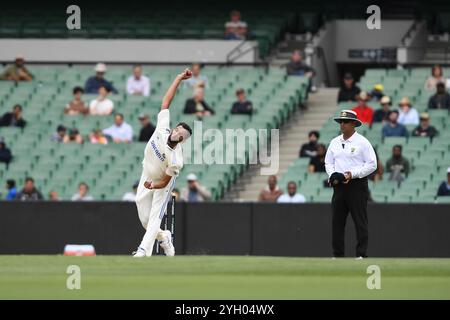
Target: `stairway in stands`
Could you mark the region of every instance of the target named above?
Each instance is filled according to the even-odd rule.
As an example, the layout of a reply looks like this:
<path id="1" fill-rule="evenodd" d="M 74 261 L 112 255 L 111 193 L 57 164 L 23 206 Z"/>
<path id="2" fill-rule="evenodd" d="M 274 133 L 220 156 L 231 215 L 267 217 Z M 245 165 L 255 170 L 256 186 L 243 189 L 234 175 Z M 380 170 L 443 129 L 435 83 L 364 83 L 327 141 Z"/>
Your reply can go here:
<path id="1" fill-rule="evenodd" d="M 308 131 L 320 129 L 330 116 L 336 109 L 336 101 L 338 89 L 334 88 L 321 88 L 318 92 L 309 95 L 306 110 L 298 110 L 292 117 L 280 130 L 280 162 L 279 171 L 277 176 L 280 177 L 284 174 L 289 166 L 297 157 L 301 144 L 307 141 Z M 237 182 L 227 195 L 224 200 L 242 201 L 256 201 L 258 197 L 260 190 L 266 185 L 268 177 L 260 175 L 260 170 L 259 166 L 252 166 Z M 285 185 L 280 187 L 285 190 Z M 328 144 L 328 141 L 323 142 Z"/>

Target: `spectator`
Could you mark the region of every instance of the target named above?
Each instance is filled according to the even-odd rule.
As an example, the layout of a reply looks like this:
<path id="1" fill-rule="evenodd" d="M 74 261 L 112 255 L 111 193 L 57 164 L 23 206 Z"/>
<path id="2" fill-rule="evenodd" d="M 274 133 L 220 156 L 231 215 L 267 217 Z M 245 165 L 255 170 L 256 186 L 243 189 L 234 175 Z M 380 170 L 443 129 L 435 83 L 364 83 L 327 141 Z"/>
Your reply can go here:
<path id="1" fill-rule="evenodd" d="M 373 90 L 372 89 L 369 93 L 370 99 L 374 99 L 379 102 L 384 95 L 383 90 L 384 92 L 384 86 L 381 84 L 375 84 Z"/>
<path id="2" fill-rule="evenodd" d="M 209 87 L 209 81 L 207 76 L 201 74 L 201 70 L 202 68 L 201 64 L 197 63 L 193 63 L 191 67 L 192 75 L 192 77 L 184 81 L 183 84 L 184 88 L 189 87 L 194 89 L 198 87 L 205 88 L 203 89 L 208 89 Z"/>
<path id="3" fill-rule="evenodd" d="M 253 107 L 252 102 L 246 99 L 246 95 L 244 89 L 239 89 L 236 91 L 237 101 L 233 103 L 231 111 L 232 114 L 244 114 L 251 115 L 253 111 Z"/>
<path id="4" fill-rule="evenodd" d="M 68 140 L 67 132 L 67 128 L 66 127 L 62 125 L 58 125 L 56 132 L 52 135 L 51 140 L 51 141 L 56 142 L 63 142 L 66 140 Z M 67 135 L 67 139 L 66 137 Z"/>
<path id="5" fill-rule="evenodd" d="M 338 95 L 338 103 L 343 102 L 348 102 L 357 101 L 357 97 L 359 94 L 361 90 L 358 86 L 355 85 L 354 79 L 351 73 L 346 73 L 343 78 L 343 81 L 340 89 Z"/>
<path id="6" fill-rule="evenodd" d="M 113 112 L 114 106 L 114 105 L 113 101 L 107 98 L 107 97 L 109 93 L 109 89 L 108 88 L 104 86 L 100 86 L 98 90 L 98 97 L 90 102 L 89 111 L 91 115 L 109 115 Z"/>
<path id="7" fill-rule="evenodd" d="M 124 121 L 124 118 L 122 114 L 119 113 L 115 115 L 114 119 L 114 123 L 115 124 L 110 127 L 103 130 L 103 134 L 112 138 L 113 142 L 118 143 L 128 143 L 132 142 L 133 134 L 133 130 L 131 126 Z"/>
<path id="8" fill-rule="evenodd" d="M 202 202 L 210 199 L 211 195 L 211 194 L 205 187 L 200 185 L 199 183 L 196 175 L 192 173 L 190 173 L 187 177 L 188 186 L 182 189 L 181 192 L 181 197 L 184 201 L 191 202 Z"/>
<path id="9" fill-rule="evenodd" d="M 389 180 L 392 181 L 402 182 L 409 174 L 409 161 L 402 156 L 402 145 L 394 145 L 392 151 L 392 157 L 387 160 L 386 167 L 387 172 L 390 173 Z"/>
<path id="10" fill-rule="evenodd" d="M 59 198 L 59 193 L 58 195 L 57 191 L 51 190 L 48 195 L 50 201 L 57 201 L 61 200 Z"/>
<path id="11" fill-rule="evenodd" d="M 419 124 L 419 115 L 416 109 L 412 107 L 411 103 L 407 97 L 404 97 L 400 100 L 399 105 L 400 109 L 398 121 L 400 124 L 407 125 L 415 125 Z"/>
<path id="12" fill-rule="evenodd" d="M 379 122 L 385 123 L 389 121 L 388 117 L 390 110 L 391 103 L 391 99 L 387 96 L 383 96 L 380 101 L 381 108 L 377 109 L 374 113 L 373 118 L 373 122 L 376 123 L 381 123 Z"/>
<path id="13" fill-rule="evenodd" d="M 77 193 L 74 194 L 71 199 L 73 201 L 91 201 L 95 199 L 90 195 L 89 194 L 89 188 L 87 184 L 83 182 L 82 181 L 79 185 Z"/>
<path id="14" fill-rule="evenodd" d="M 307 77 L 309 81 L 308 88 L 308 92 L 316 91 L 315 90 L 315 89 L 312 85 L 312 79 L 315 73 L 314 69 L 306 64 L 303 60 L 302 54 L 299 50 L 295 50 L 292 55 L 291 57 L 291 61 L 287 64 L 287 74 L 291 76 L 305 76 Z"/>
<path id="15" fill-rule="evenodd" d="M 420 114 L 420 123 L 418 127 L 414 129 L 412 135 L 414 136 L 427 137 L 434 138 L 437 134 L 438 136 L 438 132 L 434 126 L 430 126 L 429 120 L 430 118 L 428 113 L 425 112 Z"/>
<path id="16" fill-rule="evenodd" d="M 282 194 L 277 200 L 278 203 L 302 203 L 306 202 L 306 199 L 304 195 L 297 193 L 297 185 L 295 182 L 292 181 L 288 182 L 287 187 L 288 193 L 286 194 Z"/>
<path id="17" fill-rule="evenodd" d="M 196 114 L 198 118 L 202 118 L 204 116 L 208 116 L 214 114 L 214 110 L 205 102 L 204 97 L 204 90 L 201 88 L 197 88 L 195 89 L 194 90 L 194 96 L 186 101 L 184 110 L 184 114 Z"/>
<path id="18" fill-rule="evenodd" d="M 18 104 L 15 104 L 11 112 L 8 112 L 4 114 L 0 120 L 0 127 L 3 126 L 10 126 L 23 128 L 26 126 L 26 122 L 23 118 L 22 111 L 22 106 Z"/>
<path id="19" fill-rule="evenodd" d="M 377 161 L 377 169 L 368 176 L 368 179 L 374 182 L 375 183 L 382 179 L 382 178 L 384 171 L 384 166 L 377 153 L 374 149 Z"/>
<path id="20" fill-rule="evenodd" d="M 302 145 L 300 150 L 299 157 L 307 157 L 311 158 L 316 156 L 317 154 L 317 149 L 318 141 L 320 137 L 320 135 L 318 131 L 310 131 L 308 135 L 308 139 L 309 139 L 308 143 L 306 143 Z"/>
<path id="21" fill-rule="evenodd" d="M 6 164 L 6 168 L 8 168 L 9 164 L 12 159 L 11 149 L 10 151 L 9 147 L 8 149 L 5 142 L 1 139 L 0 142 L 0 163 L 4 163 Z"/>
<path id="22" fill-rule="evenodd" d="M 405 126 L 404 126 L 397 121 L 399 116 L 399 112 L 396 110 L 392 110 L 394 111 L 390 111 L 388 118 L 389 118 L 389 121 L 383 126 L 382 131 L 382 136 L 383 138 L 388 137 L 408 137 L 408 132 Z"/>
<path id="23" fill-rule="evenodd" d="M 450 94 L 447 93 L 445 85 L 443 82 L 439 82 L 436 86 L 436 92 L 434 95 L 429 98 L 428 107 L 430 109 L 446 109 L 450 110 Z"/>
<path id="24" fill-rule="evenodd" d="M 98 129 L 95 129 L 89 136 L 90 142 L 93 144 L 100 144 L 104 145 L 108 144 L 108 139 L 104 136 L 102 131 Z"/>
<path id="25" fill-rule="evenodd" d="M 358 105 L 352 109 L 353 111 L 357 113 L 357 116 L 359 120 L 363 123 L 365 123 L 371 125 L 373 121 L 373 115 L 374 111 L 371 107 L 367 105 L 368 98 L 369 98 L 367 93 L 365 91 L 361 91 L 357 98 L 358 100 Z"/>
<path id="26" fill-rule="evenodd" d="M 68 134 L 64 136 L 63 143 L 74 143 L 81 144 L 84 142 L 83 138 L 79 132 L 77 128 L 74 128 L 70 129 Z"/>
<path id="27" fill-rule="evenodd" d="M 25 184 L 23 189 L 16 195 L 16 199 L 21 201 L 38 200 L 42 200 L 44 199 L 41 192 L 35 187 L 34 183 L 34 179 L 30 178 L 32 177 L 27 177 L 25 180 Z"/>
<path id="28" fill-rule="evenodd" d="M 436 65 L 432 67 L 431 74 L 427 79 L 424 86 L 425 90 L 430 91 L 435 91 L 437 83 L 441 82 L 445 82 L 445 78 L 443 76 L 443 71 L 441 66 L 437 65 Z"/>
<path id="29" fill-rule="evenodd" d="M 247 23 L 241 20 L 241 14 L 238 10 L 233 10 L 230 14 L 230 21 L 225 24 L 225 39 L 230 40 L 243 40 L 246 38 L 247 32 Z"/>
<path id="30" fill-rule="evenodd" d="M 259 201 L 268 202 L 276 202 L 278 198 L 282 195 L 283 192 L 282 192 L 277 185 L 277 178 L 275 175 L 271 175 L 268 179 L 268 186 L 261 190 L 259 196 Z"/>
<path id="31" fill-rule="evenodd" d="M 316 156 L 310 158 L 310 162 L 309 164 L 308 171 L 312 173 L 321 172 L 326 172 L 325 168 L 325 164 L 326 146 L 323 144 L 318 144 L 317 147 L 317 152 Z"/>
<path id="32" fill-rule="evenodd" d="M 139 119 L 141 123 L 141 128 L 138 140 L 140 142 L 148 142 L 153 134 L 156 128 L 151 122 L 149 116 L 145 114 L 140 114 Z"/>
<path id="33" fill-rule="evenodd" d="M 106 70 L 106 65 L 102 63 L 98 63 L 95 68 L 96 75 L 89 78 L 87 80 L 85 84 L 85 93 L 90 94 L 96 94 L 102 86 L 106 88 L 107 88 L 108 92 L 118 93 L 115 87 L 108 81 L 104 78 L 105 73 L 107 69 Z"/>
<path id="34" fill-rule="evenodd" d="M 73 89 L 73 91 L 74 99 L 70 102 L 67 105 L 64 110 L 64 113 L 68 115 L 85 115 L 89 113 L 89 109 L 87 105 L 83 100 L 82 102 L 82 96 L 84 92 L 83 88 L 82 88 L 78 86 Z"/>
<path id="35" fill-rule="evenodd" d="M 0 80 L 19 81 L 29 81 L 33 80 L 34 77 L 25 66 L 24 63 L 24 56 L 22 55 L 17 55 L 15 59 L 15 61 L 14 65 L 12 65 L 6 68 L 4 72 L 0 75 Z"/>
<path id="36" fill-rule="evenodd" d="M 175 202 L 176 202 L 180 201 L 181 197 L 180 195 L 180 191 L 176 188 L 175 187 L 172 191 L 172 196 L 175 197 Z"/>
<path id="37" fill-rule="evenodd" d="M 437 196 L 450 196 L 450 167 L 448 167 L 447 172 L 447 181 L 443 181 L 440 185 L 437 192 Z"/>
<path id="38" fill-rule="evenodd" d="M 13 200 L 16 198 L 17 192 L 16 184 L 15 180 L 9 179 L 6 182 L 6 187 L 8 191 L 7 195 L 6 196 L 6 200 Z"/>
<path id="39" fill-rule="evenodd" d="M 137 181 L 133 184 L 132 189 L 132 191 L 125 193 L 122 199 L 124 201 L 134 202 L 136 197 L 138 185 L 139 185 L 139 181 Z"/>
<path id="40" fill-rule="evenodd" d="M 139 65 L 135 65 L 133 68 L 133 75 L 128 78 L 127 83 L 126 90 L 127 88 L 127 93 L 131 95 L 140 95 L 148 97 L 150 95 L 151 89 L 151 82 L 149 78 L 143 75 L 142 74 L 142 67 Z"/>

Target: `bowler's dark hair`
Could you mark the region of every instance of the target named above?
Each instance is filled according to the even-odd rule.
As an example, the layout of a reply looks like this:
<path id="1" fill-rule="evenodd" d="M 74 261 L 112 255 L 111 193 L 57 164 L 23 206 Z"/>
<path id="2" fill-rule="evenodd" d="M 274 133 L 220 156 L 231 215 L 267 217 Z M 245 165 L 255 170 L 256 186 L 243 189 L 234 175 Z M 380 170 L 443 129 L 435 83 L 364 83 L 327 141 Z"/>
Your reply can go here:
<path id="1" fill-rule="evenodd" d="M 177 126 L 181 126 L 186 130 L 188 131 L 191 136 L 192 134 L 192 130 L 190 126 L 184 122 L 181 122 L 177 124 Z"/>

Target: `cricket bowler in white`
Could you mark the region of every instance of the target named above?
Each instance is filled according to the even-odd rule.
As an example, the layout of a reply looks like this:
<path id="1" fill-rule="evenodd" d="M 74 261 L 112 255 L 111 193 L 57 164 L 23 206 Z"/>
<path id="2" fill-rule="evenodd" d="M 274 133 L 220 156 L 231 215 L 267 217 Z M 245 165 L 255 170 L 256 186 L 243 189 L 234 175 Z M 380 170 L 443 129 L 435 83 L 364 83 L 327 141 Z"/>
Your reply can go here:
<path id="1" fill-rule="evenodd" d="M 192 76 L 192 72 L 187 69 L 177 76 L 166 93 L 162 101 L 161 110 L 158 115 L 156 129 L 146 146 L 144 153 L 143 169 L 136 196 L 136 202 L 139 218 L 146 232 L 137 250 L 133 255 L 135 257 L 147 257 L 152 255 L 152 251 L 155 239 L 160 242 L 160 246 L 164 251 L 167 256 L 174 256 L 175 250 L 172 241 L 172 236 L 170 230 L 161 230 L 160 225 L 166 211 L 168 202 L 171 197 L 171 193 L 177 176 L 183 166 L 183 157 L 181 143 L 186 140 L 191 136 L 192 132 L 191 128 L 185 123 L 179 123 L 174 129 L 170 130 L 170 118 L 169 107 L 180 83 Z"/>

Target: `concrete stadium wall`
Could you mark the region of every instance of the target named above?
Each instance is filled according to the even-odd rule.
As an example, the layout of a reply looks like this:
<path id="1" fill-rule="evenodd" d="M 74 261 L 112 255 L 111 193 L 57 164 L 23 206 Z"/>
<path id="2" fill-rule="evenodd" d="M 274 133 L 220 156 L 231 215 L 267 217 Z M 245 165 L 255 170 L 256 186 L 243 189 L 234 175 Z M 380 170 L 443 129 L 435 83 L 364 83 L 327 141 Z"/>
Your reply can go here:
<path id="1" fill-rule="evenodd" d="M 194 62 L 211 63 L 226 63 L 228 54 L 239 45 L 242 41 L 218 40 L 156 40 L 116 39 L 112 40 L 92 39 L 0 39 L 0 62 L 11 62 L 18 53 L 23 54 L 27 62 L 75 63 L 98 62 L 125 63 L 190 63 Z M 242 51 L 249 50 L 233 62 L 235 63 L 255 63 L 259 55 L 258 41 L 246 41 L 242 47 Z"/>
<path id="2" fill-rule="evenodd" d="M 253 255 L 331 257 L 330 239 L 331 233 L 331 216 L 329 204 L 284 205 L 252 203 L 210 203 L 196 204 L 176 203 L 176 254 Z M 34 203 L 14 202 L 0 202 L 0 254 L 61 254 L 65 244 L 93 244 L 98 254 L 130 254 L 139 243 L 144 231 L 138 219 L 134 203 L 119 202 L 92 202 L 80 203 L 58 202 L 38 202 Z M 402 204 L 370 204 L 369 209 L 369 257 L 450 257 L 450 205 Z M 353 223 L 348 219 L 346 248 L 348 257 L 354 255 L 355 241 Z"/>

